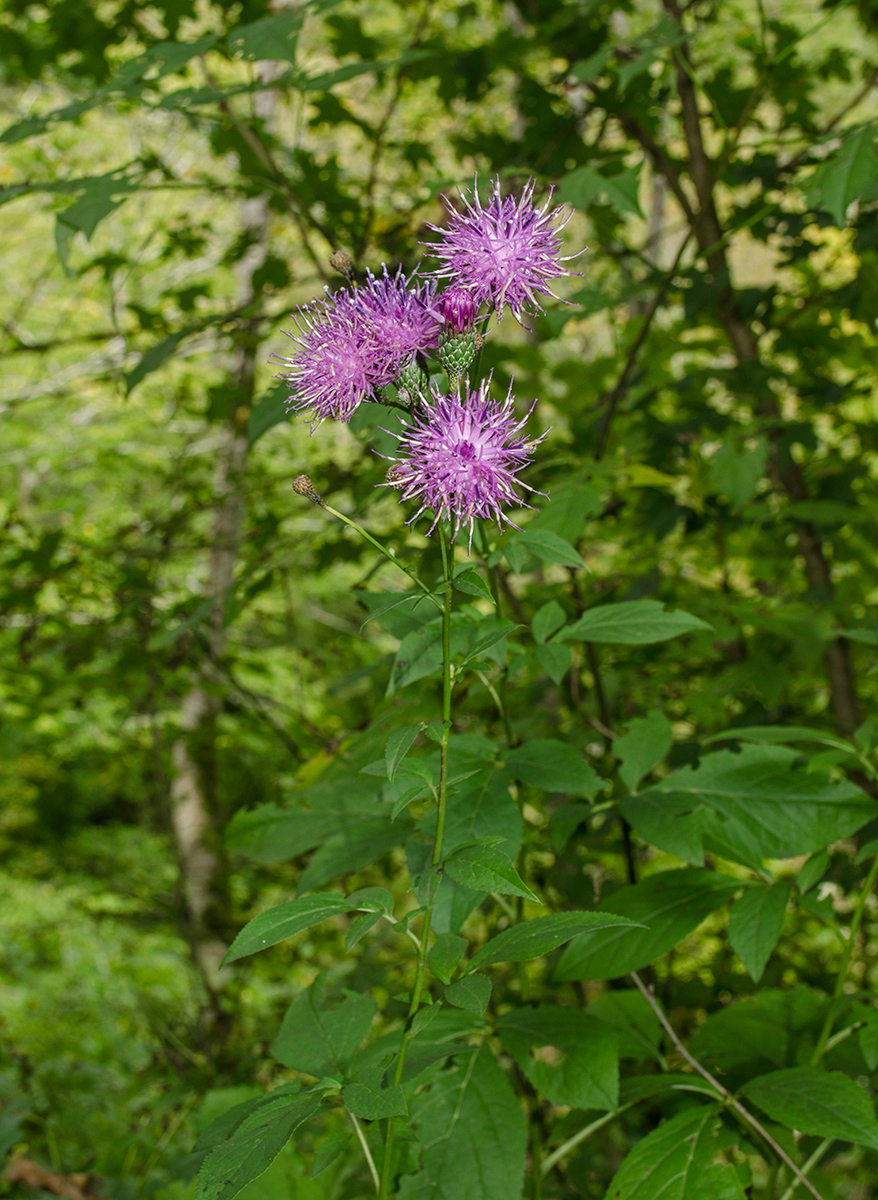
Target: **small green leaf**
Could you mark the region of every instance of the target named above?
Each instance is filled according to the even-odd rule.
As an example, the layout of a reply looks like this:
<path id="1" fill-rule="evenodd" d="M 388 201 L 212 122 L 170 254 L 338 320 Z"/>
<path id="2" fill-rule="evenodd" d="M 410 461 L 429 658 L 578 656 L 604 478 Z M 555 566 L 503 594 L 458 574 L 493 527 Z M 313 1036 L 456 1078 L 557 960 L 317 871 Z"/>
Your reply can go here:
<path id="1" fill-rule="evenodd" d="M 445 862 L 444 870 L 452 879 L 477 892 L 495 892 L 508 895 L 516 895 L 542 903 L 539 899 L 521 880 L 511 860 L 500 851 L 489 845 L 470 845 L 454 851 Z"/>
<path id="2" fill-rule="evenodd" d="M 471 568 L 467 568 L 454 578 L 453 583 L 455 588 L 462 592 L 482 598 L 494 603 L 494 598 L 489 588 L 477 571 Z"/>
<path id="3" fill-rule="evenodd" d="M 514 1008 L 499 1018 L 497 1025 L 501 1043 L 541 1095 L 553 1103 L 584 1109 L 608 1110 L 617 1107 L 619 1094 L 619 1054 L 614 1033 L 607 1025 L 578 1008 L 541 1005 L 535 1008 L 524 1006 Z"/>
<path id="4" fill-rule="evenodd" d="M 562 178 L 557 200 L 572 204 L 575 208 L 586 209 L 602 196 L 620 214 L 631 213 L 642 218 L 639 200 L 639 174 L 642 164 L 638 163 L 635 167 L 611 177 L 606 177 L 586 165 L 578 168 Z"/>
<path id="5" fill-rule="evenodd" d="M 854 750 L 850 744 L 824 731 L 792 726 L 749 726 L 734 728 L 704 739 L 707 745 L 726 740 L 736 740 L 763 745 L 773 745 L 811 741 L 850 753 Z"/>
<path id="6" fill-rule="evenodd" d="M 629 724 L 629 733 L 613 741 L 612 752 L 621 762 L 619 773 L 628 788 L 633 792 L 649 771 L 664 759 L 673 744 L 673 736 L 670 724 L 660 709 L 655 709 L 646 717 L 633 719 Z"/>
<path id="7" fill-rule="evenodd" d="M 566 615 L 560 604 L 553 600 L 541 606 L 534 616 L 531 627 L 534 639 L 539 643 L 544 642 L 566 622 Z"/>
<path id="8" fill-rule="evenodd" d="M 660 602 L 648 600 L 640 600 L 606 604 L 590 609 L 577 621 L 563 630 L 558 638 L 589 641 L 599 643 L 634 645 L 648 645 L 662 642 L 686 633 L 713 629 L 706 622 L 682 610 L 666 611 Z"/>
<path id="9" fill-rule="evenodd" d="M 773 884 L 751 888 L 742 895 L 731 908 L 729 922 L 729 941 L 754 982 L 758 982 L 781 933 L 791 890 L 790 881 L 782 880 Z"/>
<path id="10" fill-rule="evenodd" d="M 864 1089 L 848 1076 L 840 1072 L 829 1072 L 806 1066 L 779 1070 L 750 1080 L 741 1090 L 772 1119 L 803 1134 L 840 1139 L 878 1150 L 878 1123 L 872 1103 Z"/>
<path id="11" fill-rule="evenodd" d="M 388 780 L 392 781 L 397 768 L 415 741 L 420 730 L 420 725 L 406 725 L 392 731 L 387 740 L 385 747 L 385 756 L 386 772 Z"/>
<path id="12" fill-rule="evenodd" d="M 374 926 L 381 920 L 382 914 L 367 912 L 358 917 L 352 924 L 346 935 L 345 942 L 346 950 L 351 951 Z"/>
<path id="13" fill-rule="evenodd" d="M 821 851 L 808 859 L 799 872 L 796 881 L 799 891 L 803 895 L 811 889 L 825 874 L 829 864 L 829 855 L 827 851 Z"/>
<path id="14" fill-rule="evenodd" d="M 453 934 L 447 933 L 439 936 L 427 955 L 427 962 L 430 969 L 444 984 L 448 984 L 454 971 L 461 959 L 467 947 L 466 940 Z"/>
<path id="15" fill-rule="evenodd" d="M 553 739 L 532 739 L 506 754 L 504 768 L 516 779 L 547 791 L 555 791 L 573 795 L 591 797 L 608 785 L 579 754 L 572 745 Z"/>
<path id="16" fill-rule="evenodd" d="M 571 912 L 546 915 L 515 925 L 498 934 L 473 956 L 468 965 L 469 971 L 494 962 L 521 962 L 544 956 L 579 933 L 622 925 L 628 926 L 632 924 L 628 919 L 615 914 L 588 912 Z"/>
<path id="17" fill-rule="evenodd" d="M 458 982 L 445 986 L 445 997 L 448 1002 L 456 1007 L 480 1016 L 484 1013 L 491 996 L 492 986 L 491 982 L 485 975 L 467 975 Z"/>
<path id="18" fill-rule="evenodd" d="M 874 147 L 876 129 L 874 125 L 866 125 L 850 133 L 845 139 L 840 149 L 823 162 L 806 182 L 806 195 L 809 204 L 831 214 L 839 227 L 844 227 L 848 208 L 852 202 L 860 197 L 878 176 L 878 159 Z"/>
<path id="19" fill-rule="evenodd" d="M 297 36 L 303 22 L 303 13 L 296 8 L 237 28 L 229 36 L 229 46 L 232 52 L 248 60 L 262 60 L 285 61 L 294 64 Z"/>
<path id="20" fill-rule="evenodd" d="M 536 644 L 536 656 L 543 669 L 554 683 L 559 684 L 571 666 L 572 656 L 569 647 L 561 643 L 552 642 L 544 644 Z"/>
<path id="21" fill-rule="evenodd" d="M 351 1143 L 353 1135 L 344 1131 L 343 1133 L 333 1134 L 321 1141 L 316 1151 L 309 1177 L 311 1179 L 316 1178 L 343 1154 L 347 1150 Z"/>
<path id="22" fill-rule="evenodd" d="M 532 554 L 539 559 L 569 567 L 589 569 L 573 545 L 565 539 L 547 529 L 528 529 L 515 535 L 511 541 L 523 546 Z"/>
<path id="23" fill-rule="evenodd" d="M 298 898 L 268 910 L 250 921 L 235 938 L 223 961 L 227 964 L 275 944 L 321 922 L 331 916 L 350 911 L 351 906 L 347 898 L 336 892 L 326 892 Z"/>
<path id="24" fill-rule="evenodd" d="M 551 813 L 549 821 L 549 831 L 552 844 L 556 854 L 561 854 L 575 831 L 582 824 L 592 815 L 592 807 L 585 804 L 568 803 L 560 806 Z"/>
<path id="25" fill-rule="evenodd" d="M 351 909 L 381 914 L 392 913 L 394 901 L 392 895 L 387 889 L 380 887 L 365 887 L 350 894 L 346 899 Z"/>
<path id="26" fill-rule="evenodd" d="M 408 1109 L 402 1087 L 394 1086 L 382 1089 L 371 1087 L 362 1083 L 351 1083 L 344 1088 L 342 1093 L 345 1105 L 355 1117 L 371 1120 L 408 1115 Z"/>

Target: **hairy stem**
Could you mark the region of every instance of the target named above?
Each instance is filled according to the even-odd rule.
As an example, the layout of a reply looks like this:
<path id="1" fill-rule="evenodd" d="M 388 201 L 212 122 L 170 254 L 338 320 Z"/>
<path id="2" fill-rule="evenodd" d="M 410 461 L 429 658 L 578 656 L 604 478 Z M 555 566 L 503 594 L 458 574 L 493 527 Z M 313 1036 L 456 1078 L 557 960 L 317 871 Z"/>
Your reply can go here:
<path id="1" fill-rule="evenodd" d="M 826 1051 L 836 1014 L 836 1005 L 842 994 L 849 970 L 854 947 L 868 897 L 871 893 L 878 875 L 878 855 L 876 855 L 869 873 L 859 895 L 849 929 L 849 935 L 845 946 L 830 1005 L 812 1059 L 812 1065 L 817 1065 Z"/>
<path id="2" fill-rule="evenodd" d="M 440 865 L 446 808 L 448 769 L 448 750 L 451 719 L 451 703 L 453 686 L 450 642 L 452 607 L 452 591 L 451 584 L 453 563 L 444 529 L 440 525 L 438 529 L 443 563 L 443 577 L 446 584 L 442 606 L 443 683 L 442 708 L 443 727 L 441 744 L 440 773 L 437 802 L 437 820 L 431 864 L 432 870 L 436 871 Z M 412 1037 L 412 1023 L 419 1008 L 425 974 L 433 905 L 431 898 L 426 907 L 415 979 L 407 1020 L 396 1064 L 393 1081 L 395 1086 L 401 1082 L 409 1044 Z M 395 1137 L 396 1118 L 390 1117 L 388 1124 L 381 1178 L 378 1192 L 379 1200 L 388 1200 L 392 1186 L 392 1153 Z"/>

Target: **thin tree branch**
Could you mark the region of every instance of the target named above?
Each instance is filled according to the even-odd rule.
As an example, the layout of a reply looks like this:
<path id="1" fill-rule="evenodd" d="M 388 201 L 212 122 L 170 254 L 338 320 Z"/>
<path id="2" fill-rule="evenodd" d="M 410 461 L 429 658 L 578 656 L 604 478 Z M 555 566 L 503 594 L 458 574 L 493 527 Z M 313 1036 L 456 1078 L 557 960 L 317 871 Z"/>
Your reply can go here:
<path id="1" fill-rule="evenodd" d="M 793 1173 L 799 1183 L 803 1184 L 816 1200 L 822 1200 L 820 1194 L 802 1171 L 781 1146 L 755 1117 L 734 1097 L 732 1093 L 711 1074 L 687 1049 L 679 1038 L 655 999 L 652 989 L 645 986 L 635 970 L 630 973 L 636 985 L 653 1010 L 666 1034 L 680 1055 L 717 1091 L 724 1101 L 737 1115 L 754 1129 Z"/>

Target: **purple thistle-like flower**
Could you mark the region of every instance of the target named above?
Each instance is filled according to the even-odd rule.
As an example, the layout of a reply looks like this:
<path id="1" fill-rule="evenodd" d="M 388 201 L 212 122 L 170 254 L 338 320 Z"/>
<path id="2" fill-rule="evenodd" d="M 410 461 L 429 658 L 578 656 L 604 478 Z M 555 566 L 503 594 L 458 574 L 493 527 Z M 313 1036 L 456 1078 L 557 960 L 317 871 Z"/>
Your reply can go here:
<path id="1" fill-rule="evenodd" d="M 370 322 L 375 340 L 400 368 L 408 364 L 417 353 L 435 349 L 441 325 L 442 317 L 436 298 L 436 284 L 432 280 L 417 284 L 407 279 L 400 267 L 392 277 L 383 265 L 382 277 L 376 277 L 367 270 L 367 285 L 350 296 L 351 302 L 362 310 Z"/>
<path id="2" fill-rule="evenodd" d="M 429 534 L 443 516 L 453 520 L 455 537 L 462 526 L 468 528 L 471 546 L 474 518 L 495 519 L 501 528 L 504 520 L 517 529 L 504 510 L 506 506 L 524 504 L 516 488 L 529 488 L 516 475 L 531 461 L 530 448 L 543 438 L 525 439 L 523 430 L 527 417 L 516 419 L 511 388 L 504 402 L 493 401 L 488 394 L 490 380 L 485 380 L 476 391 L 468 389 L 460 396 L 440 394 L 435 388 L 399 438 L 399 456 L 394 458 L 387 482 L 401 491 L 402 500 L 420 500 L 420 507 L 409 524 L 429 508 L 435 513 Z"/>
<path id="3" fill-rule="evenodd" d="M 475 179 L 472 192 L 460 192 L 465 211 L 459 211 L 443 196 L 443 201 L 449 213 L 448 227 L 431 226 L 441 237 L 441 242 L 429 244 L 431 252 L 445 263 L 435 274 L 441 278 L 451 278 L 472 292 L 477 303 L 489 303 L 501 317 L 504 305 L 508 305 L 519 323 L 525 311 L 542 311 L 537 295 L 555 296 L 548 286 L 550 280 L 572 273 L 563 266 L 561 231 L 571 214 L 559 209 L 548 211 L 552 190 L 542 207 L 536 208 L 532 201 L 535 182 L 532 178 L 525 185 L 519 198 L 501 196 L 499 178 L 492 181 L 488 203 L 483 206 L 478 195 Z"/>
<path id="4" fill-rule="evenodd" d="M 440 307 L 444 320 L 446 333 L 457 335 L 467 333 L 473 328 L 478 311 L 478 305 L 471 291 L 465 288 L 453 286 L 444 290 L 439 299 Z"/>
<path id="5" fill-rule="evenodd" d="M 295 321 L 299 332 L 289 334 L 299 349 L 291 359 L 277 358 L 289 371 L 282 375 L 294 390 L 287 403 L 298 411 L 312 410 L 317 424 L 329 417 L 348 422 L 361 402 L 371 399 L 375 391 L 394 381 L 419 351 L 432 349 L 436 344 L 442 319 L 435 300 L 436 284 L 432 281 L 413 286 L 400 269 L 391 277 L 385 268 L 380 279 L 369 273 L 366 286 L 361 289 L 344 289 L 300 309 Z"/>

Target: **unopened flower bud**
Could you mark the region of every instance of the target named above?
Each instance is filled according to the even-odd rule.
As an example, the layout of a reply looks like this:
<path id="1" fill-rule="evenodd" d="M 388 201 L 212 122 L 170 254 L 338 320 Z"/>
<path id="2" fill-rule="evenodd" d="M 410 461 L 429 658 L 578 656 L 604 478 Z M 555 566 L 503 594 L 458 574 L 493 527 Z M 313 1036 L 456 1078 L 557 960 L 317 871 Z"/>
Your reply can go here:
<path id="1" fill-rule="evenodd" d="M 478 307 L 472 293 L 465 288 L 457 287 L 450 287 L 443 292 L 440 297 L 440 308 L 445 324 L 446 335 L 467 333 L 472 329 L 478 311 Z"/>
<path id="2" fill-rule="evenodd" d="M 329 262 L 332 268 L 342 274 L 349 283 L 353 281 L 354 267 L 354 262 L 350 253 L 345 250 L 336 250 L 330 255 Z"/>
<path id="3" fill-rule="evenodd" d="M 293 480 L 293 490 L 298 494 L 305 497 L 318 506 L 324 507 L 324 502 L 315 488 L 310 478 L 306 475 L 300 475 Z"/>
<path id="4" fill-rule="evenodd" d="M 477 333 L 471 332 L 457 335 L 440 334 L 438 342 L 437 356 L 450 379 L 455 380 L 470 367 L 480 347 Z"/>
<path id="5" fill-rule="evenodd" d="M 429 386 L 429 379 L 414 357 L 400 372 L 395 382 L 401 398 L 403 392 L 409 393 L 408 403 L 418 395 L 426 392 Z"/>

